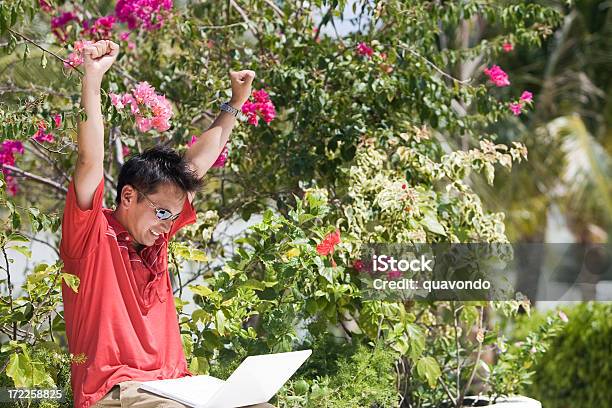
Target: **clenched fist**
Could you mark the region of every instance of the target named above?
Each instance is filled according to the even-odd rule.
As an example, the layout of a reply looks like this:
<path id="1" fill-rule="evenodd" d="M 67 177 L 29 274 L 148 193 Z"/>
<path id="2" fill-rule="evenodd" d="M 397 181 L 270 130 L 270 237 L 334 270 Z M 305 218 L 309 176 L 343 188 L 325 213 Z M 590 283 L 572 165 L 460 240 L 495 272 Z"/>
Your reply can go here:
<path id="1" fill-rule="evenodd" d="M 117 58 L 119 51 L 119 45 L 109 40 L 100 40 L 92 45 L 86 46 L 83 50 L 83 55 L 84 67 L 86 76 L 101 78 Z"/>
<path id="2" fill-rule="evenodd" d="M 255 77 L 255 72 L 251 70 L 242 70 L 240 71 L 230 71 L 230 75 L 232 94 L 230 104 L 237 109 L 241 108 L 243 104 L 247 101 L 251 94 L 251 88 L 253 80 Z"/>

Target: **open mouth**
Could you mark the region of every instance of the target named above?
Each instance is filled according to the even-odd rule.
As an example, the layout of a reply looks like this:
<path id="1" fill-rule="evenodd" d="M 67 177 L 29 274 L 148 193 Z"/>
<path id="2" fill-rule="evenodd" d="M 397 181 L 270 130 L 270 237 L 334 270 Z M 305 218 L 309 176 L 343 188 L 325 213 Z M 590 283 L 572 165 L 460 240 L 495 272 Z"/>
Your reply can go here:
<path id="1" fill-rule="evenodd" d="M 154 237 L 158 237 L 162 234 L 155 233 L 154 231 L 150 230 L 149 231 Z"/>

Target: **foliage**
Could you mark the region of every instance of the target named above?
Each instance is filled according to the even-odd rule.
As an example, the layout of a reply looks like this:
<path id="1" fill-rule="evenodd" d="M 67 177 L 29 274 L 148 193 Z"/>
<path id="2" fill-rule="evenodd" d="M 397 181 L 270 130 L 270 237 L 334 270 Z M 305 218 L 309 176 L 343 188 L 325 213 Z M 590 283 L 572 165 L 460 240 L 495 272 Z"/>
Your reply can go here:
<path id="1" fill-rule="evenodd" d="M 517 47 L 539 47 L 561 20 L 562 10 L 542 5 L 471 1 L 451 2 L 440 8 L 429 2 L 362 2 L 358 31 L 339 39 L 321 33 L 325 27 L 332 29 L 346 1 L 285 2 L 280 6 L 265 0 L 237 2 L 181 2 L 163 17 L 163 24 L 148 24 L 122 35 L 125 26 L 117 22 L 109 34 L 122 45 L 122 54 L 103 82 L 103 111 L 107 126 L 105 166 L 105 203 L 112 204 L 117 173 L 129 154 L 162 142 L 181 150 L 215 117 L 216 105 L 227 98 L 227 69 L 251 68 L 257 72 L 255 88 L 265 89 L 276 107 L 276 118 L 268 123 L 238 125 L 232 133 L 228 166 L 211 171 L 206 189 L 197 200 L 198 220 L 170 244 L 170 261 L 185 352 L 192 372 L 227 376 L 246 355 L 313 347 L 315 356 L 279 394 L 278 405 L 393 406 L 399 399 L 406 406 L 460 405 L 476 377 L 491 395 L 516 392 L 527 377 L 515 368 L 530 361 L 523 349 L 511 349 L 498 368 L 484 367 L 480 356 L 497 342 L 498 328 L 485 325 L 485 313 L 515 314 L 527 302 L 490 303 L 372 301 L 361 296 L 361 276 L 353 265 L 364 242 L 507 242 L 503 214 L 489 211 L 473 188 L 474 178 L 493 184 L 499 166 L 509 169 L 527 157 L 523 144 L 498 142 L 495 128 L 512 114 L 507 105 L 526 90 L 513 87 L 492 88 L 483 71 L 497 60 L 509 40 Z M 113 14 L 115 5 L 108 0 L 81 4 L 13 0 L 0 4 L 1 75 L 4 84 L 0 106 L 0 140 L 23 143 L 24 152 L 3 153 L 2 201 L 7 207 L 0 233 L 3 255 L 10 246 L 29 258 L 31 254 L 21 244 L 42 231 L 57 235 L 58 215 L 76 159 L 76 122 L 81 117 L 79 71 L 63 65 L 76 40 L 95 39 L 102 33 L 84 28 L 81 21 Z M 80 357 L 38 354 L 36 346 L 51 342 L 66 350 L 59 291 L 62 280 L 78 291 L 76 279 L 61 272 L 61 264 L 32 266 L 20 294 L 9 280 L 11 269 L 7 254 L 3 268 L 9 279 L 3 283 L 1 328 L 8 338 L 2 349 L 3 382 L 34 381 L 67 388 L 66 363 Z M 129 93 L 144 80 L 169 101 L 173 111 L 168 132 L 138 126 L 129 109 L 118 109 L 110 95 Z M 256 213 L 262 220 L 232 239 L 232 251 L 215 228 L 238 214 L 247 221 Z M 470 20 L 484 19 L 492 28 L 487 38 L 474 43 L 464 42 Z M 341 241 L 330 254 L 322 255 L 316 248 L 333 231 L 340 231 Z M 50 31 L 50 19 L 64 11 L 77 17 Z M 33 135 L 42 129 L 55 137 L 39 141 Z M 323 17 L 316 28 L 311 13 L 323 9 Z M 554 334 L 553 323 L 535 339 Z M 186 262 L 197 268 L 189 277 Z M 29 226 L 20 222 L 27 214 Z"/>
<path id="2" fill-rule="evenodd" d="M 612 377 L 612 370 L 610 366 L 609 351 L 612 347 L 612 306 L 608 303 L 591 302 L 563 308 L 569 321 L 551 343 L 549 348 L 535 366 L 531 385 L 525 390 L 541 401 L 543 405 L 558 407 L 590 407 L 607 404 L 611 397 L 608 385 Z M 524 330 L 531 330 L 533 323 L 524 321 Z M 550 318 L 551 312 L 540 317 L 540 319 Z"/>

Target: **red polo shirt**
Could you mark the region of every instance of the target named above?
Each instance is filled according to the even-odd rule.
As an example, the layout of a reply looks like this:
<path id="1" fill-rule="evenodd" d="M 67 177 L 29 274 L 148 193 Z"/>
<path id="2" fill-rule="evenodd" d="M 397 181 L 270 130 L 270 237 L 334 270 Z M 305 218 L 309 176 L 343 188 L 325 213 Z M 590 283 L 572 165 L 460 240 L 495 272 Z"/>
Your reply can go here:
<path id="1" fill-rule="evenodd" d="M 195 222 L 196 216 L 192 206 L 186 198 L 180 217 L 173 224 L 168 234 L 162 234 L 152 246 L 146 247 L 138 254 L 133 247 L 128 233 L 114 217 L 111 210 L 102 207 L 105 180 L 101 180 L 95 192 L 92 209 L 83 211 L 78 207 L 73 180 L 69 185 L 63 217 L 60 256 L 64 263 L 64 270 L 81 278 L 77 294 L 63 282 L 62 289 L 66 333 L 71 354 L 85 357 L 85 362 L 73 362 L 71 366 L 71 380 L 75 408 L 88 408 L 100 399 L 117 383 L 129 380 L 143 381 L 176 378 L 193 375 L 188 370 L 180 335 L 177 314 L 168 271 L 168 241 L 181 227 Z"/>

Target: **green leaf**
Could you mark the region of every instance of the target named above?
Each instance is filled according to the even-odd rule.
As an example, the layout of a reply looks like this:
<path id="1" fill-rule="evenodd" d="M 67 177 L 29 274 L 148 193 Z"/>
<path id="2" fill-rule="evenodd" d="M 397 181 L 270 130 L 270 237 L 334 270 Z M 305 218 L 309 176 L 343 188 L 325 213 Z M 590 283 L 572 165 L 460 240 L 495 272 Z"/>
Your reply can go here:
<path id="1" fill-rule="evenodd" d="M 436 360 L 432 357 L 423 357 L 417 362 L 416 366 L 417 374 L 422 378 L 426 380 L 431 388 L 435 387 L 437 381 L 441 374 L 440 368 Z"/>
<path id="2" fill-rule="evenodd" d="M 215 315 L 215 322 L 216 328 L 219 334 L 220 335 L 224 335 L 225 331 L 225 317 L 222 310 L 218 310 Z"/>
<path id="3" fill-rule="evenodd" d="M 208 360 L 204 357 L 193 357 L 190 363 L 189 368 L 190 371 L 196 374 L 201 374 L 203 375 L 208 374 L 209 368 Z"/>
<path id="4" fill-rule="evenodd" d="M 78 289 L 80 282 L 80 278 L 75 275 L 70 274 L 66 273 L 62 273 L 62 277 L 65 283 L 76 293 L 78 293 Z"/>
<path id="5" fill-rule="evenodd" d="M 446 232 L 443 226 L 439 222 L 436 216 L 431 212 L 426 212 L 424 217 L 421 223 L 425 228 L 431 232 L 442 235 L 446 236 Z"/>
<path id="6" fill-rule="evenodd" d="M 189 285 L 188 288 L 195 294 L 199 295 L 203 297 L 207 297 L 214 292 L 209 288 L 205 286 L 201 285 Z"/>
<path id="7" fill-rule="evenodd" d="M 248 279 L 248 280 L 240 284 L 240 287 L 247 288 L 249 288 L 255 290 L 261 291 L 266 289 L 266 285 L 264 282 L 253 279 Z"/>
<path id="8" fill-rule="evenodd" d="M 26 237 L 20 233 L 12 233 L 8 236 L 7 241 L 10 242 L 30 242 L 30 240 Z"/>
<path id="9" fill-rule="evenodd" d="M 9 246 L 11 247 L 7 247 L 7 249 L 12 249 L 24 255 L 28 258 L 32 257 L 31 256 L 31 251 L 28 247 L 24 246 Z"/>

